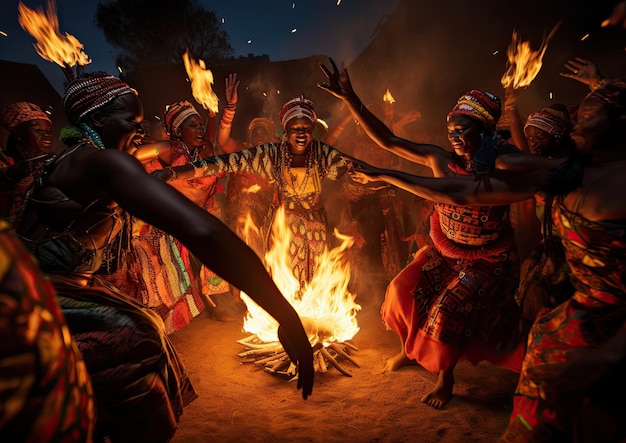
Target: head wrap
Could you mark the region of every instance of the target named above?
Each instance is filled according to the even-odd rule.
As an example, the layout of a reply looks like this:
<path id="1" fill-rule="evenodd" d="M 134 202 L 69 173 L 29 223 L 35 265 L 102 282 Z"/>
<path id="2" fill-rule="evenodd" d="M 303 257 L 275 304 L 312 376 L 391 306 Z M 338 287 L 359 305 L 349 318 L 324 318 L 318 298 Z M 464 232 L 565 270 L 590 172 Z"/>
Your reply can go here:
<path id="1" fill-rule="evenodd" d="M 51 122 L 51 118 L 36 105 L 28 102 L 17 102 L 7 106 L 0 115 L 0 124 L 10 131 L 11 133 L 15 133 L 16 128 L 22 123 L 35 120 L 44 120 Z"/>
<path id="2" fill-rule="evenodd" d="M 166 106 L 166 110 L 164 115 L 163 124 L 166 131 L 170 136 L 174 136 L 177 128 L 191 115 L 200 115 L 193 105 L 188 101 L 180 101 Z"/>
<path id="3" fill-rule="evenodd" d="M 459 98 L 456 105 L 448 115 L 447 120 L 454 116 L 465 116 L 480 121 L 484 125 L 486 129 L 494 129 L 501 115 L 501 102 L 498 97 L 490 93 L 477 90 L 471 90 Z"/>
<path id="4" fill-rule="evenodd" d="M 568 110 L 564 105 L 555 104 L 544 108 L 537 112 L 530 114 L 525 124 L 524 129 L 530 126 L 532 126 L 542 130 L 554 137 L 561 137 L 566 134 L 569 129 L 570 123 L 570 118 Z"/>
<path id="5" fill-rule="evenodd" d="M 76 124 L 80 122 L 89 114 L 97 110 L 102 108 L 115 99 L 125 94 L 132 94 L 137 95 L 137 91 L 118 78 L 103 72 L 90 73 L 83 74 L 68 84 L 62 102 L 62 106 L 71 123 Z"/>
<path id="6" fill-rule="evenodd" d="M 276 137 L 278 133 L 275 123 L 271 120 L 267 118 L 254 118 L 249 124 L 248 128 L 248 132 L 249 138 L 255 128 L 260 127 L 264 128 L 268 133 Z"/>
<path id="7" fill-rule="evenodd" d="M 314 122 L 318 119 L 312 101 L 307 99 L 303 95 L 298 98 L 295 98 L 285 103 L 279 113 L 279 119 L 281 120 L 282 128 L 285 129 L 288 122 L 294 118 L 305 117 Z"/>

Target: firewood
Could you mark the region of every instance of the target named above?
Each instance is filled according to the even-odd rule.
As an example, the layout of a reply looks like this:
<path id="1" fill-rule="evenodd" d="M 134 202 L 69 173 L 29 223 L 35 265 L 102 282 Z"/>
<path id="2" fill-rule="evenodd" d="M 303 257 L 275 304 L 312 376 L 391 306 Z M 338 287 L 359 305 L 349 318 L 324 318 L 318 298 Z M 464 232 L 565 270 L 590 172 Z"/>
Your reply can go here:
<path id="1" fill-rule="evenodd" d="M 321 347 L 320 351 L 327 361 L 340 372 L 344 375 L 351 377 L 353 375 L 346 370 L 333 358 L 325 347 Z"/>

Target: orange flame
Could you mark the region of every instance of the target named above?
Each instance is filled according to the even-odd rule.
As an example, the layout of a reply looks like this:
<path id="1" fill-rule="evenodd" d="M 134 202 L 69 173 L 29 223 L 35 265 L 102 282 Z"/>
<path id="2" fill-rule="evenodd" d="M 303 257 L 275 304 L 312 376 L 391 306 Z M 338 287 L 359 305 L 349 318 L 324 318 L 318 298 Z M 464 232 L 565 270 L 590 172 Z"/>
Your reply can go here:
<path id="1" fill-rule="evenodd" d="M 71 67 L 78 63 L 81 67 L 92 62 L 83 50 L 84 46 L 73 36 L 69 34 L 61 35 L 56 10 L 56 5 L 54 0 L 49 0 L 47 6 L 46 11 L 40 10 L 34 10 L 27 7 L 21 2 L 18 3 L 18 21 L 24 30 L 36 39 L 34 46 L 38 54 L 44 59 L 57 64 L 64 68 Z"/>
<path id="2" fill-rule="evenodd" d="M 512 39 L 507 51 L 508 58 L 506 71 L 501 79 L 501 83 L 504 88 L 511 87 L 516 89 L 528 86 L 535 78 L 539 72 L 542 66 L 542 60 L 550 40 L 560 25 L 558 23 L 546 38 L 542 42 L 538 50 L 533 50 L 528 41 L 521 41 L 516 31 L 513 31 Z"/>
<path id="3" fill-rule="evenodd" d="M 340 234 L 335 230 L 335 234 L 341 242 L 340 246 L 324 252 L 316 261 L 316 271 L 311 281 L 300 294 L 299 281 L 294 277 L 288 262 L 291 233 L 285 219 L 284 206 L 277 211 L 272 230 L 273 247 L 265 255 L 266 266 L 277 286 L 298 313 L 312 344 L 321 343 L 325 345 L 335 342 L 343 342 L 351 339 L 359 330 L 355 315 L 362 308 L 354 302 L 356 295 L 349 292 L 348 285 L 350 278 L 350 267 L 343 252 L 353 244 L 353 238 Z M 243 331 L 255 334 L 265 342 L 277 341 L 277 322 L 249 298 L 245 293 L 240 294 L 248 308 L 248 313 L 244 321 Z"/>
<path id="4" fill-rule="evenodd" d="M 199 60 L 197 64 L 190 56 L 188 49 L 183 55 L 183 59 L 186 71 L 191 83 L 192 89 L 192 93 L 197 102 L 201 104 L 203 108 L 217 114 L 218 110 L 218 98 L 212 89 L 214 78 L 211 70 L 207 69 L 204 60 Z"/>
<path id="5" fill-rule="evenodd" d="M 383 101 L 384 101 L 391 104 L 395 103 L 395 100 L 390 91 L 388 87 L 383 97 Z"/>

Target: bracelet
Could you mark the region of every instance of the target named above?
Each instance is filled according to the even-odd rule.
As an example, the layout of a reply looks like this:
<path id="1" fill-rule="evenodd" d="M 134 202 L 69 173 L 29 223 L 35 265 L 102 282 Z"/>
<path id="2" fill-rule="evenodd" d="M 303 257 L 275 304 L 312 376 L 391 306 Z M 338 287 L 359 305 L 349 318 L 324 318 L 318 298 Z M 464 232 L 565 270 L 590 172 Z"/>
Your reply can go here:
<path id="1" fill-rule="evenodd" d="M 236 103 L 228 103 L 225 105 L 225 109 L 232 110 L 236 109 L 237 105 Z"/>
<path id="2" fill-rule="evenodd" d="M 594 79 L 589 85 L 589 87 L 592 92 L 603 86 L 608 83 L 608 79 L 603 77 L 599 78 L 601 79 Z"/>

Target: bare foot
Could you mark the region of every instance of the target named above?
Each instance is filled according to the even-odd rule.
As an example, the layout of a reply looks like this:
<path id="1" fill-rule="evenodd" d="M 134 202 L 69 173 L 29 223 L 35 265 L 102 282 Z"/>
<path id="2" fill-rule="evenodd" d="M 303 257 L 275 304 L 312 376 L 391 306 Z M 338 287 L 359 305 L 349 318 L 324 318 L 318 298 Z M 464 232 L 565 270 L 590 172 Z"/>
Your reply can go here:
<path id="1" fill-rule="evenodd" d="M 417 362 L 408 358 L 403 351 L 402 351 L 387 360 L 383 369 L 380 373 L 383 373 L 395 371 L 400 368 L 407 365 L 416 365 Z"/>
<path id="2" fill-rule="evenodd" d="M 452 373 L 452 369 L 445 371 L 441 371 L 436 385 L 431 391 L 422 397 L 421 402 L 436 409 L 440 409 L 448 403 L 452 397 L 452 393 L 454 382 L 454 378 Z"/>

